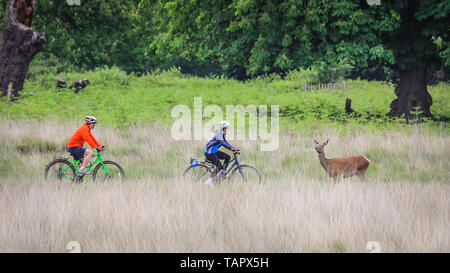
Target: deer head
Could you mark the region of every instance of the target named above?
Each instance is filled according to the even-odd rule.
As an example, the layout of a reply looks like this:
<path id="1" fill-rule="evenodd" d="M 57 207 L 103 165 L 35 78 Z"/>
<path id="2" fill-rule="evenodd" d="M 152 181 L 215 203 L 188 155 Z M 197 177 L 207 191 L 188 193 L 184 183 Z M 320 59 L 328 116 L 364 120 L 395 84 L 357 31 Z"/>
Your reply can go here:
<path id="1" fill-rule="evenodd" d="M 328 144 L 329 140 L 328 138 L 323 144 L 321 144 L 317 141 L 314 139 L 315 146 L 315 150 L 319 153 L 323 153 L 324 147 Z"/>

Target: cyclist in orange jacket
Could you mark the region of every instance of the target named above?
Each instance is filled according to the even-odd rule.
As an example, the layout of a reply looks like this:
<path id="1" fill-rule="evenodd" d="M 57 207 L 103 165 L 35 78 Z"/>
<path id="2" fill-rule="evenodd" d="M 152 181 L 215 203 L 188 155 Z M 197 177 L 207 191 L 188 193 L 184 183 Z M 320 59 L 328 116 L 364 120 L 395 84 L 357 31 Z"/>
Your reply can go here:
<path id="1" fill-rule="evenodd" d="M 86 142 L 94 149 L 95 148 L 101 151 L 102 147 L 92 134 L 91 132 L 94 128 L 97 122 L 96 118 L 92 116 L 87 116 L 85 119 L 85 123 L 79 128 L 76 131 L 70 139 L 67 145 L 67 151 L 73 156 L 75 160 L 79 160 L 85 158 L 79 171 L 82 174 L 87 174 L 86 168 L 88 163 L 90 159 L 95 153 L 91 150 L 83 147 Z"/>

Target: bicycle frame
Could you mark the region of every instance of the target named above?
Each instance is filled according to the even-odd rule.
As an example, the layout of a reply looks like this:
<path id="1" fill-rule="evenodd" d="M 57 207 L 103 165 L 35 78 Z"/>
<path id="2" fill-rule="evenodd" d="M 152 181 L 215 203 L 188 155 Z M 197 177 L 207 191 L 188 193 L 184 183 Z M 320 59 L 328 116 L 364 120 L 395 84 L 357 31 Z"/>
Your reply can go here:
<path id="1" fill-rule="evenodd" d="M 239 161 L 237 157 L 237 155 L 235 152 L 234 157 L 234 158 L 229 161 L 225 166 L 224 164 L 224 174 L 227 175 L 233 170 L 234 170 L 236 165 L 236 168 L 239 168 Z M 218 167 L 216 166 L 212 165 L 216 168 Z"/>
<path id="2" fill-rule="evenodd" d="M 109 176 L 109 174 L 104 164 L 102 159 L 101 152 L 98 152 L 98 153 L 92 156 L 92 158 L 97 158 L 85 169 L 89 172 L 94 165 L 96 165 L 97 162 L 100 162 L 102 165 L 107 175 Z M 79 163 L 83 160 L 82 159 L 78 160 L 73 160 L 75 161 L 59 173 L 62 174 L 72 166 L 74 166 L 76 171 L 76 174 L 79 175 L 79 171 L 78 164 Z M 75 177 L 66 177 L 69 179 L 74 180 L 77 178 Z"/>

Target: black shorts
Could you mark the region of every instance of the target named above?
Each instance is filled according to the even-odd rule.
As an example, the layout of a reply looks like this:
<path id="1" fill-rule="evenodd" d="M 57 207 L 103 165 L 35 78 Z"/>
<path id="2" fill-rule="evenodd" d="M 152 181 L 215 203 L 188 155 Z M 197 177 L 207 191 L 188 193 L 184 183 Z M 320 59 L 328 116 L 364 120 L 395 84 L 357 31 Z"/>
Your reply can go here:
<path id="1" fill-rule="evenodd" d="M 84 154 L 86 150 L 86 148 L 84 147 L 79 146 L 75 147 L 67 147 L 67 151 L 73 156 L 75 160 L 79 160 L 83 158 L 84 158 Z"/>

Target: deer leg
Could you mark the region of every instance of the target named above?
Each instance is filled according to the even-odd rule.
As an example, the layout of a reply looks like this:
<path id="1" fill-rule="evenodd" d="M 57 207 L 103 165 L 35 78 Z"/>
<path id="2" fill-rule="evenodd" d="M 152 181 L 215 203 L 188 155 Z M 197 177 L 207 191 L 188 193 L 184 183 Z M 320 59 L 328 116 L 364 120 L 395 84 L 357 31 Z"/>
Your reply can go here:
<path id="1" fill-rule="evenodd" d="M 333 177 L 333 184 L 336 184 L 338 181 L 339 180 L 337 176 L 335 175 L 331 176 Z"/>
<path id="2" fill-rule="evenodd" d="M 365 174 L 363 173 L 357 173 L 357 175 L 360 179 L 362 182 L 367 182 L 365 178 Z"/>

